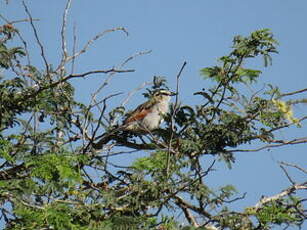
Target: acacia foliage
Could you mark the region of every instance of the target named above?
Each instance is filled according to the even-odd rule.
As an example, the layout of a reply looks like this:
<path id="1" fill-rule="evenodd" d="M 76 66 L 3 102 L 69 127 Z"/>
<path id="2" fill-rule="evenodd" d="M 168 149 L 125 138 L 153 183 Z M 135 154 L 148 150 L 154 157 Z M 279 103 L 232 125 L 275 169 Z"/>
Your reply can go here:
<path id="1" fill-rule="evenodd" d="M 271 53 L 277 53 L 276 47 L 277 43 L 269 29 L 258 30 L 245 37 L 240 35 L 234 38 L 231 53 L 219 58 L 217 66 L 202 68 L 201 73 L 205 80 L 212 80 L 215 84 L 210 88 L 195 92 L 195 97 L 203 97 L 202 103 L 194 105 L 174 103 L 162 129 L 146 135 L 139 135 L 115 130 L 120 123 L 119 118 L 124 115 L 125 107 L 118 107 L 108 112 L 108 99 L 114 95 L 105 96 L 100 102 L 84 104 L 75 100 L 73 78 L 88 77 L 92 74 L 99 73 L 113 74 L 126 71 L 114 69 L 88 72 L 83 74 L 66 74 L 65 67 L 74 59 L 63 50 L 63 58 L 59 67 L 53 69 L 50 62 L 43 67 L 30 64 L 26 59 L 28 54 L 17 27 L 10 23 L 0 26 L 0 67 L 5 70 L 0 82 L 0 183 L 1 217 L 6 229 L 158 229 L 270 229 L 277 225 L 290 225 L 301 226 L 307 216 L 303 204 L 305 199 L 294 195 L 295 191 L 306 189 L 306 182 L 300 184 L 294 183 L 282 193 L 275 196 L 260 200 L 256 206 L 251 206 L 242 211 L 232 210 L 228 204 L 244 197 L 239 196 L 234 186 L 226 184 L 218 189 L 208 187 L 205 178 L 210 174 L 215 162 L 210 165 L 202 163 L 207 159 L 224 160 L 230 169 L 235 162 L 235 153 L 239 151 L 253 151 L 237 149 L 242 145 L 258 141 L 274 146 L 289 144 L 284 140 L 277 140 L 275 136 L 276 131 L 292 125 L 300 126 L 304 118 L 295 118 L 292 111 L 292 104 L 306 102 L 304 98 L 295 101 L 283 99 L 288 95 L 280 93 L 277 87 L 270 86 L 267 91 L 249 95 L 243 87 L 255 83 L 261 74 L 261 70 L 248 68 L 244 63 L 259 56 L 263 58 L 265 67 L 271 63 Z M 136 158 L 132 164 L 125 168 L 120 168 L 112 163 L 112 156 L 130 154 L 132 149 L 135 152 L 147 151 L 147 156 Z M 154 89 L 167 87 L 165 81 L 155 78 L 153 89 L 148 89 L 149 95 Z M 186 224 L 180 225 L 183 220 L 175 220 L 176 212 L 182 212 Z M 291 144 L 305 143 L 305 139 L 293 140 Z M 21 46 L 11 46 L 9 41 L 19 42 Z M 95 109 L 99 109 L 100 114 L 94 113 Z M 109 138 L 103 139 L 106 134 Z"/>

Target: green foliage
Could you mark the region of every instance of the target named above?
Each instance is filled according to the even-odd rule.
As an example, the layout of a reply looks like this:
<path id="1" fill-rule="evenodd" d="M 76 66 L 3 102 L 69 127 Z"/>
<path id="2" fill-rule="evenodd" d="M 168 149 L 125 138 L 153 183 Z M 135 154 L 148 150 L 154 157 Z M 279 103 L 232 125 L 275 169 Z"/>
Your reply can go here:
<path id="1" fill-rule="evenodd" d="M 12 66 L 13 62 L 17 61 L 19 56 L 20 57 L 25 56 L 26 54 L 22 47 L 18 47 L 8 48 L 6 44 L 8 42 L 7 41 L 11 40 L 17 31 L 11 24 L 6 24 L 2 26 L 0 26 L 0 36 L 2 36 L 2 39 L 0 39 L 0 67 L 3 68 L 8 69 Z"/>
<path id="2" fill-rule="evenodd" d="M 19 40 L 14 40 L 18 30 L 9 23 L 0 27 L 0 68 L 6 69 L 5 75 L 0 80 L 0 200 L 3 205 L 0 209 L 6 229 L 69 229 L 74 230 L 127 229 L 182 230 L 202 229 L 213 230 L 212 226 L 217 226 L 223 229 L 269 229 L 275 225 L 288 224 L 299 226 L 303 223 L 302 200 L 291 196 L 265 205 L 261 208 L 249 207 L 243 212 L 234 211 L 229 204 L 244 197 L 236 197 L 239 193 L 233 185 L 223 185 L 212 189 L 207 183 L 207 178 L 214 169 L 215 160 L 224 161 L 230 169 L 235 161 L 235 149 L 244 144 L 248 144 L 255 140 L 270 142 L 274 140 L 274 131 L 293 123 L 298 125 L 298 120 L 294 117 L 291 106 L 294 101 L 284 101 L 277 87 L 269 86 L 269 90 L 260 95 L 256 94 L 249 95 L 241 88 L 255 83 L 261 75 L 262 71 L 245 66 L 246 60 L 260 56 L 264 57 L 264 66 L 271 64 L 271 54 L 276 52 L 277 43 L 269 29 L 258 30 L 245 37 L 239 35 L 234 38 L 231 53 L 218 59 L 218 65 L 201 69 L 203 78 L 213 80 L 213 87 L 196 92 L 194 96 L 201 96 L 201 103 L 196 105 L 185 105 L 178 103 L 172 106 L 169 114 L 165 117 L 166 123 L 164 128 L 147 134 L 129 133 L 117 126 L 118 117 L 124 117 L 126 109 L 122 106 L 111 109 L 107 102 L 108 96 L 99 101 L 98 94 L 93 95 L 91 104 L 85 105 L 75 100 L 73 85 L 68 80 L 81 76 L 67 74 L 64 66 L 53 68 L 50 62 L 43 66 L 23 64 L 26 53 L 22 46 L 10 47 L 10 44 L 19 44 Z M 114 163 L 113 157 L 126 153 L 135 154 L 134 151 L 146 151 L 146 156 L 137 158 L 129 165 L 122 166 L 122 158 Z M 143 95 L 149 98 L 156 89 L 169 89 L 163 77 L 155 77 L 151 88 Z M 99 149 L 95 148 L 97 142 L 105 137 L 107 141 Z M 214 159 L 211 166 L 208 159 Z"/>
<path id="3" fill-rule="evenodd" d="M 234 86 L 235 83 L 242 83 L 249 85 L 256 82 L 262 71 L 243 67 L 244 61 L 249 58 L 254 58 L 258 56 L 263 56 L 266 66 L 271 57 L 271 53 L 277 53 L 276 47 L 277 43 L 272 34 L 268 29 L 264 29 L 253 32 L 250 36 L 244 37 L 240 36 L 236 36 L 233 41 L 233 49 L 229 55 L 219 58 L 220 65 L 211 67 L 203 68 L 200 73 L 205 77 L 216 81 L 217 85 L 206 91 L 204 90 L 194 94 L 203 96 L 206 102 L 202 105 L 192 108 L 187 106 L 180 108 L 175 118 L 179 126 L 182 127 L 181 132 L 185 140 L 179 140 L 183 144 L 181 150 L 188 154 L 219 154 L 224 161 L 231 167 L 231 163 L 234 162 L 234 157 L 227 149 L 234 148 L 239 145 L 249 143 L 263 134 L 263 126 L 271 128 L 285 124 L 285 118 L 283 114 L 273 106 L 274 102 L 270 99 L 261 98 L 254 95 L 249 100 L 245 95 L 240 93 Z M 236 98 L 243 99 L 239 106 Z"/>
<path id="4" fill-rule="evenodd" d="M 234 38 L 233 43 L 233 50 L 228 56 L 224 56 L 219 59 L 222 65 L 218 66 L 203 68 L 200 73 L 205 77 L 211 78 L 220 83 L 225 84 L 228 82 L 239 82 L 250 83 L 256 81 L 262 71 L 258 70 L 248 69 L 242 67 L 243 60 L 249 58 L 254 58 L 260 55 L 263 57 L 265 66 L 271 63 L 272 59 L 270 53 L 277 53 L 276 47 L 277 43 L 269 29 L 262 29 L 251 33 L 251 35 L 247 37 L 243 37 L 239 35 Z"/>
<path id="5" fill-rule="evenodd" d="M 292 206 L 288 204 L 293 203 L 288 201 L 279 200 L 277 201 L 271 202 L 265 205 L 260 211 L 256 213 L 256 216 L 261 225 L 265 227 L 263 228 L 269 229 L 271 225 L 275 224 L 280 225 L 285 223 L 288 224 L 295 224 L 300 225 L 302 220 L 295 210 L 297 206 Z"/>
<path id="6" fill-rule="evenodd" d="M 6 140 L 0 139 L 0 155 L 1 159 L 5 159 L 6 161 L 11 162 L 13 161 L 13 157 L 10 154 L 12 147 L 11 143 L 10 142 Z"/>
<path id="7" fill-rule="evenodd" d="M 34 169 L 31 172 L 31 176 L 44 180 L 46 182 L 59 181 L 66 182 L 74 184 L 75 183 L 81 182 L 81 178 L 79 173 L 75 167 L 78 159 L 76 156 L 69 154 L 65 154 L 65 152 L 60 152 L 59 154 L 51 153 L 47 153 L 43 155 L 27 160 L 26 166 Z"/>
<path id="8" fill-rule="evenodd" d="M 166 168 L 166 161 L 167 153 L 163 151 L 159 151 L 155 152 L 148 157 L 139 158 L 133 163 L 132 167 L 137 170 L 141 171 L 145 171 L 152 172 L 158 170 L 162 170 Z"/>
<path id="9" fill-rule="evenodd" d="M 247 37 L 243 37 L 239 35 L 234 38 L 233 43 L 234 50 L 232 53 L 235 57 L 239 57 L 244 56 L 248 58 L 253 58 L 259 55 L 262 55 L 264 60 L 264 65 L 266 66 L 272 62 L 272 57 L 271 59 L 270 53 L 277 53 L 276 47 L 275 45 L 279 43 L 273 38 L 273 35 L 269 29 L 262 29 L 251 33 L 251 35 Z"/>

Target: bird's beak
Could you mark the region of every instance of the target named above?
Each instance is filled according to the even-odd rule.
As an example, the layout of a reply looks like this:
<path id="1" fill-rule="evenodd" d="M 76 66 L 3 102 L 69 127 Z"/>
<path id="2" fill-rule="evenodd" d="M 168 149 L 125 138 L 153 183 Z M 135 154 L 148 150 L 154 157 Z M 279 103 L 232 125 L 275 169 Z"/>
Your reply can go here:
<path id="1" fill-rule="evenodd" d="M 174 92 L 170 92 L 170 96 L 175 96 L 179 93 Z"/>

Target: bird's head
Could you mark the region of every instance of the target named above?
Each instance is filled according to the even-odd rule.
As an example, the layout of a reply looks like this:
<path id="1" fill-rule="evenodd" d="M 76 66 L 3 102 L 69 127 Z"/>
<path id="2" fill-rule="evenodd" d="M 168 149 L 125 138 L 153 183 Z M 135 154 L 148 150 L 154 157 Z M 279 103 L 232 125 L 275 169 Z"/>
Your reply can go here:
<path id="1" fill-rule="evenodd" d="M 164 89 L 160 89 L 162 90 L 159 90 L 155 92 L 154 91 L 153 97 L 155 100 L 160 101 L 169 101 L 172 95 L 173 96 L 177 94 L 175 93 Z"/>

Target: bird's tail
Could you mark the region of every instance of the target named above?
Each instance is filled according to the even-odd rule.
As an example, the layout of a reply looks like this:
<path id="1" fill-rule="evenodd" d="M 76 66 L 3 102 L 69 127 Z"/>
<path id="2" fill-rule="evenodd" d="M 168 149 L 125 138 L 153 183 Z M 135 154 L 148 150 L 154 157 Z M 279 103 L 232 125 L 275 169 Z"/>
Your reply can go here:
<path id="1" fill-rule="evenodd" d="M 95 149 L 102 149 L 102 147 L 112 140 L 116 140 L 120 132 L 125 130 L 127 126 L 128 125 L 122 125 L 120 126 L 115 128 L 109 131 L 108 131 L 100 136 L 96 138 L 97 142 L 94 142 L 92 143 L 92 147 Z"/>

